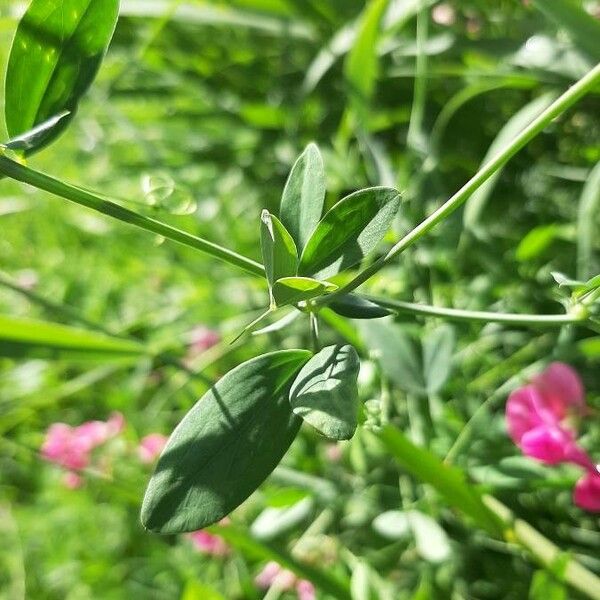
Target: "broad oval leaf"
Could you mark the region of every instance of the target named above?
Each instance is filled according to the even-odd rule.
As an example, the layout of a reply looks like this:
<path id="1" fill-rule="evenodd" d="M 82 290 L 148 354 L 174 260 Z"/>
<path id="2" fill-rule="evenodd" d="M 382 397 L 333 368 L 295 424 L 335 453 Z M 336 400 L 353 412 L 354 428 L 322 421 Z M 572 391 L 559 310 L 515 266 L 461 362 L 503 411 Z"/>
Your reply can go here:
<path id="1" fill-rule="evenodd" d="M 28 153 L 41 149 L 61 133 L 74 115 L 79 100 L 93 81 L 113 33 L 117 20 L 119 4 L 118 0 L 33 0 L 19 24 L 12 46 L 7 68 L 5 90 L 5 111 L 7 131 L 12 138 L 18 137 L 68 110 L 67 115 L 34 139 L 30 138 L 24 151 Z"/>
<path id="2" fill-rule="evenodd" d="M 148 529 L 164 534 L 198 530 L 218 521 L 242 503 L 266 478 L 278 464 L 297 434 L 301 421 L 292 413 L 288 400 L 288 391 L 293 377 L 310 356 L 310 352 L 305 350 L 284 350 L 263 355 L 245 362 L 228 373 L 207 392 L 192 408 L 175 429 L 162 453 L 146 491 L 141 514 L 142 523 Z"/>
<path id="3" fill-rule="evenodd" d="M 272 290 L 274 282 L 281 278 L 297 275 L 298 255 L 294 241 L 289 233 L 280 221 L 266 210 L 263 210 L 261 217 L 261 248 L 267 279 L 269 283 L 269 289 Z"/>
<path id="4" fill-rule="evenodd" d="M 290 403 L 295 414 L 300 416 L 320 432 L 331 439 L 340 440 L 350 439 L 356 430 L 358 410 L 358 397 L 357 380 L 360 363 L 355 349 L 350 345 L 335 345 L 324 348 L 310 359 L 299 372 L 290 389 Z"/>
<path id="5" fill-rule="evenodd" d="M 385 187 L 374 187 L 361 190 L 342 199 L 330 209 L 319 223 L 307 243 L 302 253 L 298 274 L 327 278 L 360 262 L 368 253 L 372 251 L 385 235 L 399 207 L 401 197 L 396 189 Z"/>
<path id="6" fill-rule="evenodd" d="M 390 311 L 366 299 L 354 294 L 346 294 L 329 303 L 329 307 L 337 313 L 348 318 L 357 319 L 372 319 L 381 318 L 392 314 Z"/>
<path id="7" fill-rule="evenodd" d="M 299 302 L 308 300 L 336 290 L 338 286 L 328 282 L 321 281 L 307 277 L 285 277 L 276 281 L 273 286 L 273 297 L 277 306 L 281 306 L 289 304 L 295 304 Z"/>
<path id="8" fill-rule="evenodd" d="M 296 161 L 291 170 L 284 188 L 281 201 L 280 212 L 281 220 L 294 239 L 298 248 L 302 250 L 321 217 L 326 191 L 326 185 L 322 157 L 316 144 L 310 143 Z"/>

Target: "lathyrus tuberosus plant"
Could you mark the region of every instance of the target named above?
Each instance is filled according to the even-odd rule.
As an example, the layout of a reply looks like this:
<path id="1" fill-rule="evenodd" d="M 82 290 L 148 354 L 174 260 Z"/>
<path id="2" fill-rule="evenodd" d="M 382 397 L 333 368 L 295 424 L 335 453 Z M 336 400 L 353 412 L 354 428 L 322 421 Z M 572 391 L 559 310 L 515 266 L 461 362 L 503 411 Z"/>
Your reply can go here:
<path id="1" fill-rule="evenodd" d="M 122 206 L 104 196 L 37 171 L 25 164 L 25 158 L 52 142 L 75 115 L 80 98 L 91 84 L 112 36 L 119 9 L 118 0 L 33 0 L 20 22 L 10 54 L 6 76 L 5 109 L 9 141 L 0 147 L 0 174 L 22 182 L 213 256 L 253 275 L 265 278 L 268 290 L 267 313 L 290 305 L 307 314 L 313 340 L 313 349 L 275 350 L 239 365 L 220 379 L 179 423 L 164 450 L 146 492 L 141 519 L 147 528 L 163 533 L 197 530 L 219 520 L 249 496 L 277 465 L 298 432 L 303 420 L 331 439 L 347 439 L 354 434 L 359 412 L 356 385 L 359 358 L 353 346 L 339 345 L 319 348 L 318 313 L 326 306 L 349 318 L 377 318 L 396 311 L 470 321 L 499 322 L 530 326 L 582 325 L 598 330 L 599 275 L 584 282 L 564 282 L 574 288 L 563 315 L 531 315 L 465 311 L 414 304 L 388 298 L 377 298 L 351 293 L 461 206 L 474 192 L 544 128 L 600 83 L 600 65 L 595 66 L 530 122 L 448 200 L 389 249 L 339 288 L 331 280 L 335 274 L 355 267 L 382 240 L 401 204 L 397 190 L 379 187 L 363 189 L 342 199 L 323 215 L 325 189 L 323 167 L 317 147 L 310 144 L 294 165 L 283 193 L 279 217 L 264 211 L 258 219 L 264 266 L 229 249 Z M 481 526 L 500 536 L 512 530 L 512 518 L 499 503 L 483 503 L 481 495 L 469 488 L 459 474 L 391 428 L 381 434 L 385 445 L 405 469 L 431 484 Z M 559 550 L 530 528 L 519 529 L 518 542 L 547 565 Z M 598 581 L 579 564 L 566 574 L 571 585 L 588 592 Z M 140 352 L 139 345 L 119 340 L 118 348 L 126 352 Z"/>

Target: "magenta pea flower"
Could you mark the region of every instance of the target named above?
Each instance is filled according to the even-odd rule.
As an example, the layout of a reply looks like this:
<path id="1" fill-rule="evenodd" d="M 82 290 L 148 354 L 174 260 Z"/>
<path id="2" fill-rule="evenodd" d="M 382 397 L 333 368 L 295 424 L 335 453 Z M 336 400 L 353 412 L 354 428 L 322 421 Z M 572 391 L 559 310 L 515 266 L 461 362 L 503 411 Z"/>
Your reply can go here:
<path id="1" fill-rule="evenodd" d="M 574 490 L 573 495 L 574 502 L 580 507 L 591 512 L 600 512 L 600 473 L 597 468 L 587 472 L 577 483 Z"/>
<path id="2" fill-rule="evenodd" d="M 577 444 L 575 427 L 568 420 L 573 416 L 582 416 L 586 411 L 583 385 L 577 373 L 569 366 L 563 363 L 553 362 L 529 384 L 514 391 L 507 401 L 505 414 L 508 433 L 513 441 L 525 455 L 547 464 L 571 463 L 583 468 L 587 472 L 576 485 L 573 498 L 575 503 L 586 510 L 595 511 L 600 510 L 600 476 L 597 469 L 587 452 Z"/>
<path id="3" fill-rule="evenodd" d="M 157 433 L 152 433 L 145 436 L 141 439 L 137 449 L 138 456 L 141 462 L 148 464 L 153 463 L 158 457 L 162 451 L 168 440 L 167 436 Z"/>

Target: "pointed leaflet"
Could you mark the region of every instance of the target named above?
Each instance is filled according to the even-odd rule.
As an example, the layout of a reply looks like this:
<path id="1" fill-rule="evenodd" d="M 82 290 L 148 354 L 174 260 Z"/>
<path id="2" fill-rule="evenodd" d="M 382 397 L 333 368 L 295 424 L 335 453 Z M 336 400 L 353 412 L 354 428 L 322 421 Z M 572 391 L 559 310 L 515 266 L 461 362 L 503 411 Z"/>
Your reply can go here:
<path id="1" fill-rule="evenodd" d="M 162 453 L 146 491 L 140 519 L 146 528 L 164 534 L 198 530 L 218 521 L 242 503 L 266 478 L 280 461 L 298 432 L 301 421 L 292 413 L 288 400 L 288 390 L 293 377 L 310 356 L 310 352 L 303 350 L 284 350 L 263 355 L 243 363 L 228 373 L 199 400 L 175 429 Z"/>
<path id="2" fill-rule="evenodd" d="M 326 278 L 353 266 L 376 247 L 387 231 L 399 207 L 400 195 L 394 188 L 374 187 L 361 190 L 342 199 L 327 212 L 309 239 L 302 253 L 298 273 L 302 275 L 310 275 L 322 278 Z"/>
<path id="3" fill-rule="evenodd" d="M 301 301 L 309 300 L 338 289 L 336 285 L 306 277 L 285 277 L 276 281 L 273 287 L 273 297 L 277 306 L 281 306 L 289 304 L 295 304 Z"/>
<path id="4" fill-rule="evenodd" d="M 318 147 L 312 142 L 306 148 L 296 161 L 292 168 L 284 188 L 281 201 L 280 216 L 282 222 L 295 240 L 297 248 L 301 251 L 318 222 L 322 213 L 326 189 L 323 162 Z"/>
<path id="5" fill-rule="evenodd" d="M 65 111 L 71 112 L 53 127 L 46 130 L 44 135 L 35 139 L 35 147 L 30 146 L 23 150 L 29 154 L 47 144 L 63 130 L 75 113 L 79 99 L 89 87 L 96 74 L 113 33 L 117 19 L 119 4 L 118 0 L 33 0 L 19 24 L 12 46 L 7 68 L 5 91 L 5 114 L 8 133 L 13 138 L 21 135 Z"/>
<path id="6" fill-rule="evenodd" d="M 336 345 L 324 348 L 310 359 L 299 372 L 292 385 L 290 392 L 290 403 L 294 412 L 326 436 L 336 440 L 351 439 L 357 426 L 358 398 L 357 379 L 360 363 L 355 349 L 349 345 Z"/>
<path id="7" fill-rule="evenodd" d="M 381 318 L 390 315 L 390 311 L 366 299 L 354 294 L 346 294 L 337 298 L 333 301 L 329 303 L 329 307 L 338 314 L 353 319 L 370 319 Z"/>
<path id="8" fill-rule="evenodd" d="M 298 258 L 296 247 L 291 236 L 279 220 L 268 212 L 267 210 L 263 210 L 261 217 L 261 245 L 262 253 L 267 279 L 269 283 L 269 288 L 271 291 L 275 281 L 283 277 L 294 276 L 297 270 Z"/>

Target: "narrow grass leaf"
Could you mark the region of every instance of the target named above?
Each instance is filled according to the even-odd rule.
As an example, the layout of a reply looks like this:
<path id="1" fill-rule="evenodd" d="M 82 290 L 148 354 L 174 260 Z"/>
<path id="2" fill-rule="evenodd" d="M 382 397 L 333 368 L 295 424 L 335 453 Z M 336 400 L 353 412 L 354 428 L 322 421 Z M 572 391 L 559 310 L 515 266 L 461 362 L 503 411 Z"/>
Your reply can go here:
<path id="1" fill-rule="evenodd" d="M 144 355 L 148 352 L 142 345 L 132 340 L 122 339 L 87 330 L 50 322 L 18 318 L 4 315 L 0 315 L 0 356 L 23 357 L 97 359 L 128 358 Z"/>
<path id="2" fill-rule="evenodd" d="M 382 430 L 379 435 L 385 446 L 400 465 L 412 475 L 422 481 L 431 485 L 453 506 L 459 509 L 469 516 L 483 528 L 496 535 L 501 534 L 502 528 L 499 520 L 493 512 L 483 503 L 481 495 L 474 487 L 467 482 L 464 473 L 456 468 L 445 464 L 431 452 L 415 445 L 398 429 L 388 424 Z"/>
<path id="3" fill-rule="evenodd" d="M 512 142 L 514 138 L 552 103 L 557 95 L 553 92 L 549 92 L 534 99 L 523 107 L 511 117 L 501 129 L 490 146 L 481 164 L 482 167 L 497 155 L 504 151 L 505 147 Z M 487 202 L 492 194 L 502 169 L 498 169 L 495 173 L 472 194 L 465 204 L 463 220 L 465 227 L 480 237 L 487 235 L 480 224 L 480 220 Z"/>
<path id="4" fill-rule="evenodd" d="M 594 256 L 593 249 L 595 240 L 597 236 L 597 220 L 600 213 L 600 162 L 598 162 L 592 170 L 583 188 L 579 199 L 577 223 L 577 276 L 581 279 L 585 279 L 591 276 L 599 267 L 598 263 L 594 263 Z"/>
<path id="5" fill-rule="evenodd" d="M 367 4 L 360 19 L 360 23 L 354 44 L 345 61 L 344 71 L 349 89 L 351 104 L 357 116 L 363 123 L 368 115 L 367 109 L 374 91 L 379 69 L 378 42 L 383 14 L 388 5 L 388 0 L 373 0 Z"/>
<path id="6" fill-rule="evenodd" d="M 575 46 L 586 53 L 590 58 L 596 62 L 600 61 L 600 23 L 592 16 L 583 10 L 581 3 L 570 0 L 533 0 L 533 5 L 560 28 L 567 32 Z"/>

